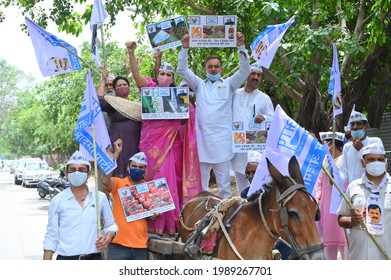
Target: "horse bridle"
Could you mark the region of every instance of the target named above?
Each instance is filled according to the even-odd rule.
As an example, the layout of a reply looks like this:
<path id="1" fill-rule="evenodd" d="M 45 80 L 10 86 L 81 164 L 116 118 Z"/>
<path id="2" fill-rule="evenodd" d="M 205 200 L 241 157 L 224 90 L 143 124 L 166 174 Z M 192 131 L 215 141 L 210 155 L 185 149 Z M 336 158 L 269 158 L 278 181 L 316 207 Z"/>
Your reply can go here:
<path id="1" fill-rule="evenodd" d="M 288 213 L 286 203 L 295 195 L 298 190 L 304 191 L 315 201 L 312 195 L 308 192 L 306 188 L 303 184 L 298 184 L 292 177 L 288 177 L 294 184 L 282 193 L 281 194 L 278 188 L 276 190 L 276 202 L 279 208 L 275 209 L 271 209 L 270 211 L 279 211 L 281 221 L 283 228 L 281 229 L 287 236 L 294 253 L 293 256 L 298 256 L 299 258 L 304 255 L 324 249 L 323 243 L 311 246 L 304 249 L 300 249 L 298 245 L 288 227 Z M 262 209 L 262 197 L 263 193 L 260 194 L 258 203 L 259 205 L 259 210 L 263 224 L 266 229 L 270 235 L 274 238 L 278 239 L 279 237 L 271 231 L 264 216 Z"/>

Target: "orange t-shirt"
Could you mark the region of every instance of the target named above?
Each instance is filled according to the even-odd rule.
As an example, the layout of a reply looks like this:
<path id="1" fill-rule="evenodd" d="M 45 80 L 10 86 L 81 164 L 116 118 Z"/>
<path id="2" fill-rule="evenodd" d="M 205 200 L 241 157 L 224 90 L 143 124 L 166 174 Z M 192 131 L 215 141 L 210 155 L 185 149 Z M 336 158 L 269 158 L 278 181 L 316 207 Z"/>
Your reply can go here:
<path id="1" fill-rule="evenodd" d="M 120 244 L 121 245 L 132 248 L 148 248 L 147 242 L 148 240 L 148 226 L 146 218 L 127 223 L 124 211 L 122 207 L 118 192 L 118 188 L 119 189 L 132 185 L 128 178 L 128 177 L 121 179 L 122 178 L 113 177 L 114 183 L 111 193 L 113 200 L 113 214 L 115 221 L 119 228 L 115 238 L 113 239 L 112 243 Z"/>

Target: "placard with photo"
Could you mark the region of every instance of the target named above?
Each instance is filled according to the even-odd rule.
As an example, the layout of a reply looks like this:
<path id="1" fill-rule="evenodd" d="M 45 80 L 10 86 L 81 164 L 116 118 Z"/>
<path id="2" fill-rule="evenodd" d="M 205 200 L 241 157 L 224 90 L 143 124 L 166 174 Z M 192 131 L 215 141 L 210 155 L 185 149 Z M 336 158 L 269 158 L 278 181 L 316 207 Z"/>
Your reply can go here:
<path id="1" fill-rule="evenodd" d="M 242 153 L 254 150 L 261 152 L 265 149 L 268 130 L 270 126 L 271 122 L 271 118 L 267 118 L 261 123 L 255 123 L 253 118 L 249 123 L 246 124 L 242 122 L 232 122 L 232 151 L 235 153 Z"/>
<path id="2" fill-rule="evenodd" d="M 222 16 L 212 15 L 205 16 L 197 15 L 189 16 L 189 23 L 190 47 L 236 47 L 237 16 L 233 15 L 226 15 Z"/>
<path id="3" fill-rule="evenodd" d="M 165 178 L 161 178 L 155 180 L 136 185 L 118 189 L 118 191 L 121 203 L 127 222 L 130 222 L 152 216 L 155 213 L 163 213 L 175 209 L 175 205 Z"/>
<path id="4" fill-rule="evenodd" d="M 145 87 L 141 89 L 142 113 L 142 120 L 155 119 L 189 119 L 189 87 Z"/>
<path id="5" fill-rule="evenodd" d="M 182 36 L 188 33 L 187 23 L 184 16 L 180 16 L 171 19 L 162 21 L 157 23 L 150 24 L 146 26 L 147 34 L 154 52 L 157 52 L 158 48 L 161 51 L 172 48 L 174 48 L 181 45 L 181 40 Z"/>

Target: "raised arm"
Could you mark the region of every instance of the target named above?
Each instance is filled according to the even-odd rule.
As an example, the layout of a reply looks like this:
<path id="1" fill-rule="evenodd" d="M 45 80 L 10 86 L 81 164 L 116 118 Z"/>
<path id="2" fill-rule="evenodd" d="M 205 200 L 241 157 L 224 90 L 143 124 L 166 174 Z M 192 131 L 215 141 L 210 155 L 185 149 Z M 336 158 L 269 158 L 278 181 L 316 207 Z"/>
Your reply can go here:
<path id="1" fill-rule="evenodd" d="M 102 73 L 102 77 L 98 88 L 97 91 L 97 96 L 104 97 L 105 93 L 105 87 L 108 77 L 108 70 L 106 66 L 104 66 L 103 69 Z"/>
<path id="2" fill-rule="evenodd" d="M 234 91 L 240 87 L 247 78 L 250 73 L 250 59 L 246 48 L 244 44 L 244 36 L 241 32 L 237 32 L 236 37 L 237 35 L 237 45 L 239 57 L 239 70 L 236 72 L 229 78 L 232 89 Z"/>
<path id="3" fill-rule="evenodd" d="M 178 54 L 178 62 L 177 73 L 184 79 L 187 84 L 196 94 L 197 90 L 198 81 L 202 79 L 200 78 L 191 71 L 188 67 L 188 53 L 190 42 L 190 38 L 188 34 L 186 34 L 182 37 L 181 41 L 182 43 L 182 47 Z"/>
<path id="4" fill-rule="evenodd" d="M 137 47 L 137 46 L 136 42 L 128 42 L 126 45 L 128 52 L 130 64 L 131 71 L 134 79 L 136 83 L 139 88 L 143 87 L 147 87 L 147 84 L 146 77 L 142 76 L 140 73 L 136 57 L 135 56 L 134 52 Z"/>
<path id="5" fill-rule="evenodd" d="M 162 56 L 162 52 L 159 50 L 158 50 L 155 55 L 155 59 L 154 72 L 154 76 L 156 82 L 159 74 L 159 71 L 161 66 Z"/>
<path id="6" fill-rule="evenodd" d="M 108 193 L 110 193 L 114 185 L 114 181 L 112 177 L 113 171 L 106 175 L 107 174 L 103 174 L 101 180 L 101 181 L 104 187 L 104 191 Z M 114 143 L 114 152 L 112 156 L 113 157 L 114 157 L 117 159 L 122 150 L 122 139 L 117 139 Z"/>

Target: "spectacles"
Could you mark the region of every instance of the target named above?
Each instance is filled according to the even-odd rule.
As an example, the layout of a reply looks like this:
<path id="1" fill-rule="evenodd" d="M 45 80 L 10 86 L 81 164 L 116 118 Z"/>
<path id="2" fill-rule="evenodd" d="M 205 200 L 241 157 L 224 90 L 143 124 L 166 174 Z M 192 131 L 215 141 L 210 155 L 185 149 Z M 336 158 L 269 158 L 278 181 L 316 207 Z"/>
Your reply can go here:
<path id="1" fill-rule="evenodd" d="M 246 171 L 245 174 L 250 176 L 255 174 L 255 171 Z"/>
<path id="2" fill-rule="evenodd" d="M 366 124 L 362 121 L 358 121 L 354 122 L 351 122 L 350 124 L 351 128 L 356 127 L 354 126 L 361 127 L 362 127 Z"/>
<path id="3" fill-rule="evenodd" d="M 71 173 L 72 173 L 77 171 L 83 173 L 88 173 L 88 169 L 86 168 L 77 168 L 79 169 L 75 168 L 68 168 L 70 169 L 66 172 Z"/>

